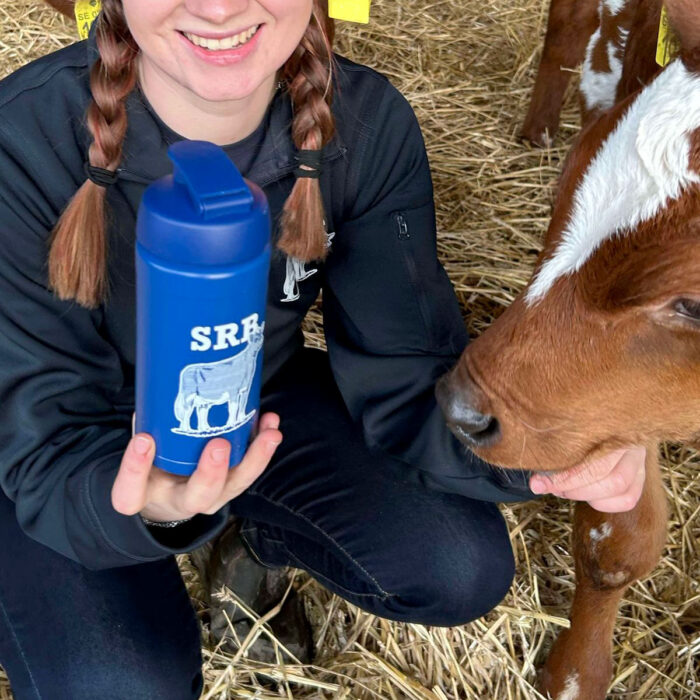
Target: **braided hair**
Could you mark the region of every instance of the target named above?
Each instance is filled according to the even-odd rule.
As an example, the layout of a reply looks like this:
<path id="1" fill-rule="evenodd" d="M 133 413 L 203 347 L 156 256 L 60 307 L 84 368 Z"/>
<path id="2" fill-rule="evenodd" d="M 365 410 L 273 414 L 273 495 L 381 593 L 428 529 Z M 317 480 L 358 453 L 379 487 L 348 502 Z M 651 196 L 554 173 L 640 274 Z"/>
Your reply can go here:
<path id="1" fill-rule="evenodd" d="M 97 17 L 96 37 L 99 57 L 92 66 L 90 77 L 92 100 L 87 111 L 87 125 L 93 140 L 89 150 L 89 162 L 91 166 L 112 170 L 119 166 L 122 155 L 122 146 L 127 127 L 125 100 L 136 85 L 138 47 L 129 32 L 119 0 L 105 0 L 101 14 Z M 50 239 L 49 266 L 49 285 L 61 299 L 74 299 L 83 306 L 93 308 L 106 299 L 108 292 L 107 265 L 107 245 L 105 215 L 105 189 L 88 179 L 79 188 L 60 217 Z"/>
<path id="2" fill-rule="evenodd" d="M 88 151 L 90 167 L 114 171 L 119 167 L 127 128 L 126 99 L 136 86 L 139 49 L 129 30 L 120 0 L 103 0 L 102 11 L 96 20 L 96 38 L 99 57 L 91 68 L 90 81 L 92 100 L 87 111 L 87 125 L 93 140 Z M 66 206 L 49 239 L 49 286 L 60 299 L 76 301 L 85 308 L 96 308 L 107 299 L 109 291 L 107 264 L 106 189 L 87 178 Z M 297 149 L 320 150 L 335 134 L 335 123 L 331 112 L 334 22 L 328 18 L 327 0 L 314 0 L 311 19 L 301 42 L 282 68 L 281 75 L 287 85 L 294 111 L 292 137 Z M 327 250 L 322 199 L 318 179 L 298 178 L 284 207 L 278 247 L 287 254 L 306 261 L 325 258 Z"/>
<path id="3" fill-rule="evenodd" d="M 327 2 L 315 2 L 311 20 L 303 38 L 296 50 L 284 67 L 283 76 L 287 82 L 294 110 L 294 118 L 292 126 L 292 138 L 298 150 L 320 151 L 335 134 L 335 121 L 331 110 L 333 61 L 332 54 L 332 44 L 334 36 L 334 22 L 328 17 Z M 327 251 L 322 198 L 318 179 L 303 177 L 297 179 L 293 189 L 284 206 L 281 223 L 282 234 L 277 246 L 289 255 L 304 261 L 325 258 Z"/>

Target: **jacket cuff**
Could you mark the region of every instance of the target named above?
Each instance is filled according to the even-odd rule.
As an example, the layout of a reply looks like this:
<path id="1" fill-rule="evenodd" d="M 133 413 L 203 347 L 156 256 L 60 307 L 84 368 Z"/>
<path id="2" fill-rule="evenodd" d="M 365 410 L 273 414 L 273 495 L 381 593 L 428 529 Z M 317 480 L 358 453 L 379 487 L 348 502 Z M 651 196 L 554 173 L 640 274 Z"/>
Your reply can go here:
<path id="1" fill-rule="evenodd" d="M 121 462 L 114 464 L 113 460 L 98 462 L 89 472 L 87 476 L 89 506 L 93 517 L 104 539 L 111 548 L 124 559 L 123 565 L 160 559 L 169 555 L 188 552 L 198 547 L 214 537 L 222 530 L 228 521 L 229 509 L 228 503 L 213 515 L 197 514 L 189 521 L 173 528 L 150 528 L 142 520 L 139 514 L 128 516 L 115 511 L 111 501 L 111 491 Z"/>

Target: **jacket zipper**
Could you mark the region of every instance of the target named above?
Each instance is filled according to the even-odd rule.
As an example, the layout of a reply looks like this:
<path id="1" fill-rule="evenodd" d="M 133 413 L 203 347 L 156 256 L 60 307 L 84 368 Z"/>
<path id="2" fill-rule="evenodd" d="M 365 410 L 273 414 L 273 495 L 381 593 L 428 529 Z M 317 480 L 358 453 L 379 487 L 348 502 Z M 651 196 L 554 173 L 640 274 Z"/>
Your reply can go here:
<path id="1" fill-rule="evenodd" d="M 420 280 L 420 276 L 417 269 L 415 261 L 411 253 L 407 248 L 411 235 L 406 217 L 400 212 L 395 212 L 394 216 L 397 227 L 397 237 L 400 242 L 400 246 L 409 275 L 413 287 L 417 298 L 419 311 L 422 318 L 427 336 L 430 342 L 430 349 L 434 349 L 434 341 L 432 324 L 430 322 L 430 315 L 424 292 Z"/>

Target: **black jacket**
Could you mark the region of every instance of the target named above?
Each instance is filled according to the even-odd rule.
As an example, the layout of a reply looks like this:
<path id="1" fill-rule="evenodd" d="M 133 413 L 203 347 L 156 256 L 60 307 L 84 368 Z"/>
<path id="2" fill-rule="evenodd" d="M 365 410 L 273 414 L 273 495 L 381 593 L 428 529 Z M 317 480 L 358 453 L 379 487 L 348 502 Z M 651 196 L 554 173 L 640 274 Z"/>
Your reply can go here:
<path id="1" fill-rule="evenodd" d="M 135 319 L 134 230 L 138 203 L 148 182 L 173 171 L 165 149 L 180 137 L 162 123 L 137 89 L 128 99 L 128 129 L 119 181 L 108 189 L 110 300 L 96 311 L 58 300 L 47 289 L 47 239 L 60 213 L 84 179 L 83 167 L 90 139 L 83 120 L 90 96 L 87 68 L 96 55 L 93 37 L 29 64 L 0 83 L 0 486 L 16 505 L 17 519 L 27 535 L 93 570 L 151 561 L 198 546 L 224 528 L 228 506 L 213 515 L 200 515 L 166 533 L 144 525 L 139 516 L 125 516 L 112 509 L 110 492 L 130 433 L 134 398 Z M 299 324 L 321 288 L 327 344 L 334 375 L 351 415 L 361 424 L 368 444 L 401 458 L 413 476 L 435 486 L 486 500 L 519 500 L 532 497 L 524 482 L 509 483 L 461 447 L 446 428 L 433 397 L 434 383 L 455 361 L 468 341 L 456 299 L 437 257 L 432 186 L 423 140 L 411 107 L 384 77 L 369 69 L 340 58 L 334 110 L 338 136 L 324 149 L 322 184 L 332 248 L 325 265 L 306 265 L 318 271 L 292 288 L 285 286 L 286 258 L 277 252 L 271 268 L 264 348 L 264 382 L 303 343 Z M 226 150 L 247 177 L 264 188 L 276 221 L 294 181 L 295 153 L 289 132 L 292 111 L 286 93 L 279 90 L 257 132 Z"/>

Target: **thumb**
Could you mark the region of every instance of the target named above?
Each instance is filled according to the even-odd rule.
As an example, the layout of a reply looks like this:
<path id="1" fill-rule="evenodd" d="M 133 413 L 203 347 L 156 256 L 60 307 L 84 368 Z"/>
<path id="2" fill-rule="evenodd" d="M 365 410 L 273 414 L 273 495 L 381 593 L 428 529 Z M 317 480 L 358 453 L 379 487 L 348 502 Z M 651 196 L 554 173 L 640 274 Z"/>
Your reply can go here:
<path id="1" fill-rule="evenodd" d="M 530 481 L 530 489 L 536 494 L 551 493 L 590 485 L 598 482 L 613 470 L 626 450 L 622 449 L 607 454 L 600 458 L 593 461 L 586 461 L 564 470 L 535 474 Z"/>

